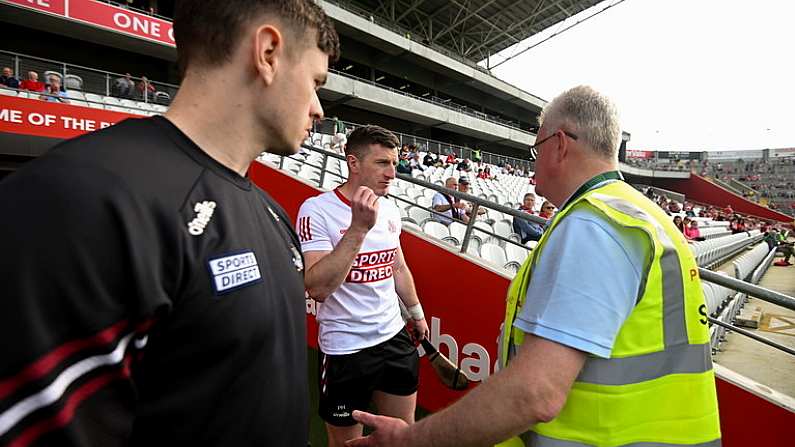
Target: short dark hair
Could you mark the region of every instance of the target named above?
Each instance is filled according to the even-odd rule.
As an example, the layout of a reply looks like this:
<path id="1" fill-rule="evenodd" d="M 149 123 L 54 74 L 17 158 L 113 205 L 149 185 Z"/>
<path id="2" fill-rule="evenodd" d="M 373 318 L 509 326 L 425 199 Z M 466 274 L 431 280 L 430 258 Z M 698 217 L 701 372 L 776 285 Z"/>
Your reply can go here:
<path id="1" fill-rule="evenodd" d="M 218 65 L 227 61 L 240 41 L 242 31 L 249 21 L 264 14 L 272 14 L 281 19 L 297 38 L 307 38 L 311 31 L 316 31 L 317 47 L 329 55 L 330 62 L 336 62 L 340 53 L 338 36 L 330 19 L 319 5 L 312 0 L 229 0 L 219 1 L 177 0 L 175 5 L 174 20 L 174 36 L 178 51 L 178 64 L 180 72 L 183 76 L 188 66 L 194 63 L 209 65 Z"/>
<path id="2" fill-rule="evenodd" d="M 377 144 L 394 150 L 400 146 L 400 142 L 396 135 L 390 131 L 382 127 L 374 125 L 366 125 L 355 128 L 348 136 L 345 151 L 345 155 L 353 155 L 360 159 L 365 155 L 365 151 L 373 144 Z"/>

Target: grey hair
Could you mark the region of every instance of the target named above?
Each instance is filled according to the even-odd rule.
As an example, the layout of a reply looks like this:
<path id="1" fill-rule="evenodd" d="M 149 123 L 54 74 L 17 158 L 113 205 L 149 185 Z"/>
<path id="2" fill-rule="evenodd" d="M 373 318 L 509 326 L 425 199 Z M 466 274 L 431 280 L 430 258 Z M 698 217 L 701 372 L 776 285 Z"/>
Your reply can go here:
<path id="1" fill-rule="evenodd" d="M 588 146 L 600 157 L 615 160 L 617 155 L 621 132 L 617 109 L 610 99 L 588 86 L 581 85 L 567 90 L 548 103 L 539 116 L 539 123 L 548 127 L 559 126 L 576 134 L 580 142 Z"/>

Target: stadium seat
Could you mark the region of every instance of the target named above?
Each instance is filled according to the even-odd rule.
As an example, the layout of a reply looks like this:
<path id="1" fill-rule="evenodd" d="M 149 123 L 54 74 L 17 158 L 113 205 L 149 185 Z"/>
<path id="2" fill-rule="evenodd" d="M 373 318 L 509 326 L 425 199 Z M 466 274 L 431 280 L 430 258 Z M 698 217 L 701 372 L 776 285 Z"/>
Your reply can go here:
<path id="1" fill-rule="evenodd" d="M 521 264 L 513 261 L 509 261 L 504 265 L 504 269 L 506 270 L 513 276 L 516 274 L 521 267 Z"/>
<path id="2" fill-rule="evenodd" d="M 104 103 L 103 98 L 103 96 L 97 94 L 91 93 L 84 93 L 84 97 L 87 101 L 99 103 Z"/>
<path id="3" fill-rule="evenodd" d="M 430 208 L 432 203 L 431 199 L 426 196 L 418 196 L 416 199 L 416 203 L 421 206 L 428 208 Z"/>
<path id="4" fill-rule="evenodd" d="M 513 231 L 511 224 L 507 223 L 506 221 L 502 220 L 503 221 L 498 221 L 493 225 L 495 233 L 503 237 L 507 238 Z"/>
<path id="5" fill-rule="evenodd" d="M 466 234 L 466 225 L 456 221 L 453 221 L 449 226 L 450 235 L 456 238 L 459 242 L 459 244 L 463 243 L 465 232 Z"/>
<path id="6" fill-rule="evenodd" d="M 423 231 L 427 234 L 437 239 L 441 240 L 450 236 L 449 228 L 440 223 L 435 221 L 429 220 L 424 223 L 423 227 Z"/>
<path id="7" fill-rule="evenodd" d="M 83 79 L 79 76 L 70 74 L 66 74 L 64 81 L 64 87 L 68 90 L 83 90 Z"/>
<path id="8" fill-rule="evenodd" d="M 403 218 L 402 221 L 402 228 L 405 229 L 411 229 L 417 232 L 421 233 L 422 231 L 421 227 L 412 219 L 410 218 Z"/>
<path id="9" fill-rule="evenodd" d="M 158 102 L 162 104 L 166 104 L 170 103 L 171 99 L 171 95 L 166 92 L 161 91 L 157 91 L 156 93 L 155 91 L 154 98 L 155 102 Z"/>
<path id="10" fill-rule="evenodd" d="M 506 257 L 508 261 L 514 261 L 520 264 L 522 264 L 525 260 L 529 254 L 529 250 L 519 245 L 507 243 L 505 245 L 505 251 Z"/>
<path id="11" fill-rule="evenodd" d="M 431 213 L 427 210 L 419 207 L 413 206 L 408 209 L 408 214 L 413 220 L 419 224 L 421 224 L 427 220 L 431 218 Z"/>
<path id="12" fill-rule="evenodd" d="M 503 248 L 496 244 L 490 243 L 486 243 L 480 246 L 480 254 L 482 258 L 491 263 L 501 267 L 505 265 L 508 261 L 505 252 Z"/>
<path id="13" fill-rule="evenodd" d="M 55 71 L 49 70 L 45 71 L 44 71 L 43 75 L 43 79 L 42 81 L 49 84 L 49 77 L 51 76 L 55 76 L 60 80 L 63 86 L 63 75 L 60 73 Z"/>
<path id="14" fill-rule="evenodd" d="M 471 255 L 476 257 L 480 257 L 481 256 L 480 251 L 481 241 L 477 239 L 473 238 L 474 239 L 471 239 L 467 249 L 467 253 Z"/>
<path id="15" fill-rule="evenodd" d="M 85 100 L 85 96 L 82 92 L 75 90 L 67 90 L 67 95 L 73 105 L 77 105 L 85 107 L 89 107 L 89 103 Z"/>

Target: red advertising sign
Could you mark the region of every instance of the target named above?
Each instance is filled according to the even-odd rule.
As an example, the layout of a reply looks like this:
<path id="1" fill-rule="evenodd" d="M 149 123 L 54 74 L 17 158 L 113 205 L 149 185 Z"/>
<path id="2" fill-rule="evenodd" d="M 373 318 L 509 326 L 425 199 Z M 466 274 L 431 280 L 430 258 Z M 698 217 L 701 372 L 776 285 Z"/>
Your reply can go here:
<path id="1" fill-rule="evenodd" d="M 40 11 L 63 16 L 65 15 L 65 2 L 68 0 L 5 0 L 4 2 Z"/>
<path id="2" fill-rule="evenodd" d="M 173 28 L 171 22 L 144 14 L 119 7 L 88 0 L 69 0 L 69 6 L 68 17 L 104 28 L 169 45 L 174 47 Z"/>
<path id="3" fill-rule="evenodd" d="M 92 25 L 98 27 L 175 47 L 172 22 L 121 7 L 90 0 L 0 0 L 0 3 L 6 3 L 53 14 Z"/>
<path id="4" fill-rule="evenodd" d="M 104 128 L 130 117 L 142 118 L 142 116 L 72 105 L 50 102 L 34 99 L 27 99 L 4 96 L 0 98 L 0 133 L 11 133 L 63 139 L 75 137 L 88 132 Z"/>
<path id="5" fill-rule="evenodd" d="M 654 152 L 650 151 L 638 150 L 627 150 L 626 152 L 627 158 L 642 159 L 650 159 L 654 158 Z"/>

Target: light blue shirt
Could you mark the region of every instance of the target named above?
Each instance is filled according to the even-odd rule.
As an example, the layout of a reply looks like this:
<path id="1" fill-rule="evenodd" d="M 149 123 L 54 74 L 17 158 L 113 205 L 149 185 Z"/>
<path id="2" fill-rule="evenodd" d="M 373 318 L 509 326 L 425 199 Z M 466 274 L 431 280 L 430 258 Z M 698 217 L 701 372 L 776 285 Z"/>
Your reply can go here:
<path id="1" fill-rule="evenodd" d="M 651 246 L 647 235 L 642 230 L 628 231 L 613 223 L 597 210 L 585 207 L 574 210 L 560 222 L 549 236 L 529 284 L 525 303 L 515 321 L 514 326 L 528 333 L 604 358 L 609 357 L 620 328 L 634 307 L 638 297 L 642 274 Z"/>
<path id="2" fill-rule="evenodd" d="M 453 211 L 452 208 L 444 212 L 440 212 L 432 213 L 431 217 L 432 219 L 445 225 L 450 225 L 452 222 Z M 442 193 L 438 192 L 432 197 L 432 207 L 435 207 L 439 205 L 450 205 L 450 203 L 445 197 Z M 451 201 L 454 203 L 455 199 L 451 197 Z"/>

